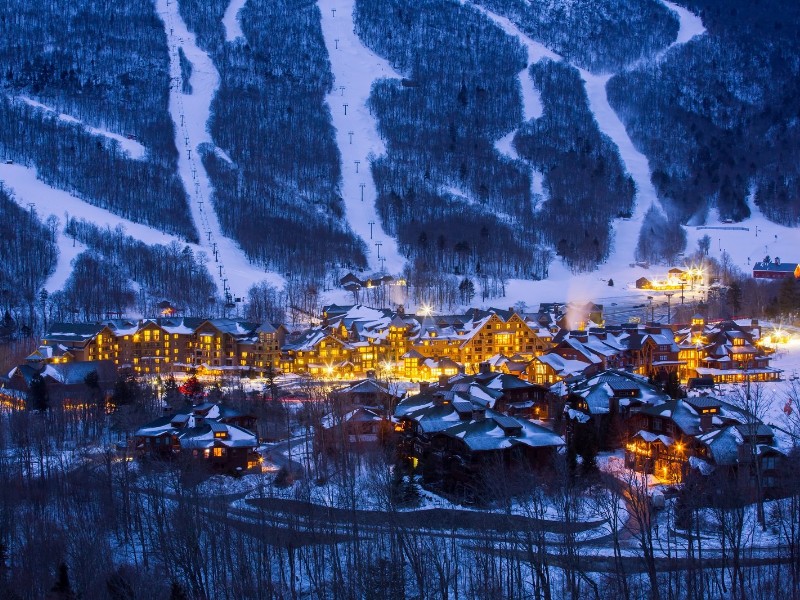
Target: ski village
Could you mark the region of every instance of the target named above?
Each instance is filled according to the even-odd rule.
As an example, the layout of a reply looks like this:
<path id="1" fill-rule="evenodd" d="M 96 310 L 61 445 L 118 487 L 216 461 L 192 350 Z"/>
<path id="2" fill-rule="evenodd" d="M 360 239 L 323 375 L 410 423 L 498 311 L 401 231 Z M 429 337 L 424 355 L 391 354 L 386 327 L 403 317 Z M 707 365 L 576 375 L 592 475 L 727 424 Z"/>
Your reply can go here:
<path id="1" fill-rule="evenodd" d="M 0 18 L 0 600 L 800 600 L 800 3 L 786 0 L 80 0 L 4 0 Z"/>
<path id="2" fill-rule="evenodd" d="M 105 540 L 144 562 L 155 543 L 198 543 L 183 536 L 219 536 L 229 529 L 280 562 L 262 597 L 315 597 L 337 561 L 370 560 L 368 582 L 393 588 L 400 598 L 412 588 L 478 585 L 477 574 L 462 561 L 499 560 L 504 568 L 526 569 L 528 580 L 507 581 L 495 597 L 513 597 L 530 586 L 534 597 L 564 597 L 581 588 L 598 597 L 634 597 L 666 585 L 737 586 L 748 578 L 792 568 L 797 523 L 800 338 L 797 328 L 751 318 L 707 319 L 710 279 L 701 269 L 674 269 L 661 279 L 632 282 L 627 320 L 612 324 L 596 302 L 541 303 L 537 310 L 477 308 L 442 314 L 432 306 L 377 308 L 361 304 L 331 304 L 282 322 L 250 322 L 236 317 L 192 318 L 165 302 L 154 317 L 49 324 L 40 344 L 1 380 L 0 399 L 11 429 L 3 466 L 23 481 L 45 481 L 56 472 L 81 485 L 112 484 L 110 506 L 125 513 L 123 529 Z M 408 285 L 385 276 L 363 281 L 350 274 L 341 279 L 342 293 L 367 299 L 370 289 Z M 193 598 L 217 576 L 200 553 L 188 558 L 201 577 L 190 587 Z M 20 419 L 39 423 L 35 439 L 16 440 L 12 423 Z M 162 510 L 181 511 L 152 531 Z M 332 556 L 315 565 L 317 552 Z M 176 577 L 172 592 L 186 590 Z M 267 585 L 254 574 L 250 586 Z"/>

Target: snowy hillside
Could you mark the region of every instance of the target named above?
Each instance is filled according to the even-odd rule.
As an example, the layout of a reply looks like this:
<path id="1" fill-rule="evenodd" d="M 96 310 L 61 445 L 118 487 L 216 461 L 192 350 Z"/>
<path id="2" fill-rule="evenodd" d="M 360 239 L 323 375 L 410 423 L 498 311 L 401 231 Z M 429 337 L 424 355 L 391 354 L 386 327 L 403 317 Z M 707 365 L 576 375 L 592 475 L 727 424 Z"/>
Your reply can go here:
<path id="1" fill-rule="evenodd" d="M 783 178 L 769 150 L 754 146 L 751 166 L 745 166 L 744 140 L 735 138 L 737 102 L 748 102 L 751 123 L 788 153 L 795 126 L 781 116 L 792 92 L 772 89 L 757 72 L 738 70 L 734 60 L 747 26 L 699 0 L 593 0 L 561 12 L 554 3 L 533 4 L 511 0 L 419 0 L 322 0 L 298 8 L 291 0 L 156 0 L 152 6 L 92 8 L 91 20 L 114 22 L 102 39 L 121 48 L 84 72 L 63 66 L 87 48 L 78 14 L 68 16 L 62 31 L 38 31 L 20 0 L 8 7 L 22 15 L 20 30 L 4 30 L 0 59 L 7 81 L 0 99 L 7 118 L 0 120 L 0 179 L 16 203 L 41 221 L 57 217 L 59 258 L 42 286 L 52 294 L 69 284 L 74 261 L 92 256 L 113 271 L 116 258 L 63 232 L 69 217 L 111 230 L 121 224 L 130 242 L 184 247 L 213 280 L 220 305 L 237 311 L 252 285 L 263 282 L 324 300 L 346 301 L 350 296 L 334 288 L 347 271 L 408 276 L 420 293 L 404 301 L 496 305 L 553 300 L 593 300 L 620 305 L 641 304 L 641 294 L 629 290 L 636 279 L 667 268 L 642 266 L 642 237 L 685 234 L 685 250 L 649 249 L 654 261 L 681 263 L 706 235 L 710 240 L 709 254 L 746 272 L 766 255 L 794 259 L 800 240 L 794 221 L 791 168 Z M 682 66 L 700 66 L 711 55 L 721 67 L 712 76 L 726 91 L 718 106 L 709 105 L 702 72 Z M 65 52 L 36 71 L 26 53 L 50 42 Z M 699 140 L 708 134 L 718 146 L 737 144 L 735 156 L 713 155 Z M 121 77 L 126 91 L 116 93 L 108 82 L 124 57 L 133 66 Z M 756 106 L 771 99 L 777 117 L 773 128 Z M 120 37 L 116 24 L 126 15 L 136 19 L 136 29 Z M 672 112 L 672 101 L 695 118 L 691 127 Z M 655 102 L 653 130 L 642 107 Z M 770 46 L 760 41 L 754 51 L 769 57 Z M 658 73 L 665 73 L 667 87 L 659 91 Z M 28 144 L 16 131 L 31 132 Z M 642 85 L 642 99 L 629 92 Z"/>

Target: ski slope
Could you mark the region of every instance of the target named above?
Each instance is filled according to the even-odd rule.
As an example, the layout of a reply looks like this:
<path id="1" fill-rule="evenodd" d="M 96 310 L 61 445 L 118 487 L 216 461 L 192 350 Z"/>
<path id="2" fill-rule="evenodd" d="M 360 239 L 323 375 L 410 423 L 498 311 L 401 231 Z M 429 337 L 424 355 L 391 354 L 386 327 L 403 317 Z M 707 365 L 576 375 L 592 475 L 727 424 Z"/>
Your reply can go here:
<path id="1" fill-rule="evenodd" d="M 241 28 L 238 14 L 245 4 L 246 0 L 231 0 L 223 16 L 223 23 L 225 31 L 225 37 L 227 42 L 234 42 L 239 39 L 244 39 L 244 34 Z"/>
<path id="2" fill-rule="evenodd" d="M 327 96 L 342 162 L 342 175 L 341 192 L 345 202 L 346 214 L 350 228 L 366 242 L 370 270 L 400 274 L 406 261 L 399 253 L 396 241 L 384 231 L 375 206 L 377 195 L 370 168 L 370 159 L 385 153 L 385 147 L 379 135 L 376 122 L 367 106 L 372 84 L 377 78 L 401 78 L 386 61 L 364 46 L 354 31 L 353 12 L 354 0 L 319 0 L 322 30 L 335 80 L 332 93 Z"/>
<path id="3" fill-rule="evenodd" d="M 38 179 L 36 169 L 20 165 L 0 164 L 0 179 L 11 192 L 14 199 L 23 209 L 27 210 L 32 206 L 40 219 L 44 221 L 51 215 L 55 216 L 59 221 L 57 244 L 60 252 L 55 273 L 49 278 L 44 287 L 51 292 L 61 289 L 71 273 L 71 260 L 86 248 L 64 235 L 63 230 L 69 217 L 86 220 L 100 227 L 107 227 L 114 229 L 121 225 L 125 234 L 150 245 L 158 244 L 167 245 L 173 242 L 190 247 L 196 253 L 205 251 L 200 247 L 186 242 L 182 239 L 140 223 L 133 222 L 107 210 L 87 203 L 63 190 L 52 187 Z"/>
<path id="4" fill-rule="evenodd" d="M 76 118 L 60 112 L 53 108 L 26 96 L 17 96 L 10 98 L 16 102 L 21 102 L 47 113 L 53 115 L 63 122 L 74 124 L 81 127 L 91 134 L 104 138 L 116 146 L 131 159 L 138 160 L 144 159 L 146 154 L 146 149 L 142 144 L 135 140 L 130 138 L 108 130 L 91 126 Z"/>
<path id="5" fill-rule="evenodd" d="M 281 287 L 285 281 L 279 275 L 267 272 L 252 264 L 235 241 L 223 235 L 219 221 L 211 201 L 213 187 L 200 157 L 199 147 L 204 144 L 215 146 L 207 127 L 210 116 L 210 106 L 220 82 L 220 76 L 210 57 L 197 46 L 195 37 L 180 16 L 176 0 L 156 0 L 156 9 L 165 26 L 169 48 L 171 84 L 169 108 L 175 125 L 176 145 L 179 150 L 178 169 L 188 195 L 191 215 L 201 239 L 200 243 L 211 259 L 208 266 L 221 294 L 241 298 L 254 283 L 265 279 Z M 180 84 L 181 71 L 178 51 L 179 47 L 192 65 L 191 84 L 192 94 L 183 94 Z"/>

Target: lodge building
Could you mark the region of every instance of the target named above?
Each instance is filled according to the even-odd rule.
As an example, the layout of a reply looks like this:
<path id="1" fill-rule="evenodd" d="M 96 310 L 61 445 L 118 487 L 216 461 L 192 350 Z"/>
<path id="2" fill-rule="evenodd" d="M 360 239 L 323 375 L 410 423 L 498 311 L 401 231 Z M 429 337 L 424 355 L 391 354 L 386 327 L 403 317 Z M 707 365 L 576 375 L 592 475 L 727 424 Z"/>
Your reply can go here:
<path id="1" fill-rule="evenodd" d="M 566 329 L 564 317 L 541 308 L 538 313 L 520 313 L 511 309 L 471 309 L 459 315 L 406 315 L 401 307 L 395 311 L 365 307 L 329 305 L 323 309 L 321 324 L 291 334 L 284 325 L 267 323 L 259 324 L 231 319 L 167 318 L 136 320 L 110 320 L 95 324 L 55 324 L 43 339 L 40 347 L 27 358 L 29 365 L 104 360 L 144 375 L 192 371 L 214 375 L 264 376 L 270 372 L 295 373 L 323 379 L 356 379 L 371 375 L 415 381 L 438 380 L 442 375 L 477 374 L 484 363 L 495 371 L 518 376 L 524 380 L 546 386 L 613 367 L 664 380 L 676 375 L 682 383 L 698 377 L 717 383 L 741 381 L 769 381 L 779 379 L 781 371 L 769 366 L 771 351 L 761 343 L 761 330 L 756 320 L 747 326 L 732 322 L 709 324 L 697 315 L 688 326 L 675 329 L 655 324 L 598 325 L 592 321 L 576 323 L 584 328 Z M 603 319 L 592 308 L 587 318 Z"/>

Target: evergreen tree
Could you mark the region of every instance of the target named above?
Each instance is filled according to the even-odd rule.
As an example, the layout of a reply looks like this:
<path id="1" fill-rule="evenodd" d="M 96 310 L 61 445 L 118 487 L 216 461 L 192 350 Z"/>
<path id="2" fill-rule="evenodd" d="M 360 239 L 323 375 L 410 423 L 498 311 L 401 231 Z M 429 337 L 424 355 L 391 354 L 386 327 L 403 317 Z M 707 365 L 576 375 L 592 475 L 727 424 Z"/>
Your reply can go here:
<path id="1" fill-rule="evenodd" d="M 734 316 L 738 315 L 742 307 L 742 300 L 743 296 L 741 287 L 738 281 L 734 280 L 729 285 L 726 297 L 727 303 L 731 309 Z"/>
<path id="2" fill-rule="evenodd" d="M 40 411 L 46 411 L 49 407 L 49 392 L 46 383 L 41 374 L 36 374 L 31 380 L 27 395 L 27 404 L 30 409 Z"/>

